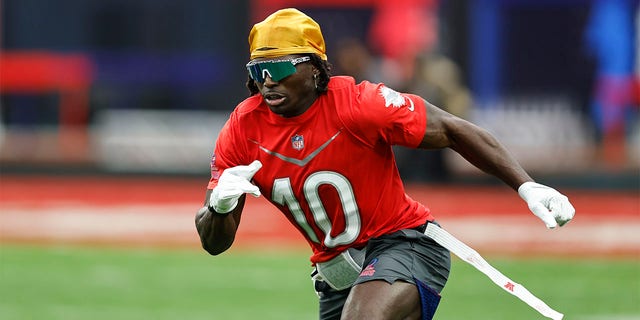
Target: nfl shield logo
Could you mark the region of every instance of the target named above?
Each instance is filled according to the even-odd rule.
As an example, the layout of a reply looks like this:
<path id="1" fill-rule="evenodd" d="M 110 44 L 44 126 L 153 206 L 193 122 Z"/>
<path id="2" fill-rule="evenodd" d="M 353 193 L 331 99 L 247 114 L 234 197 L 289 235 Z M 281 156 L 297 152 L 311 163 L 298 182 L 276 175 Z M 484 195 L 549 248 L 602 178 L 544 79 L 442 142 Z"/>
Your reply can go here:
<path id="1" fill-rule="evenodd" d="M 291 138 L 292 146 L 294 149 L 298 150 L 302 150 L 304 147 L 304 140 L 302 135 L 299 135 L 297 134 Z"/>

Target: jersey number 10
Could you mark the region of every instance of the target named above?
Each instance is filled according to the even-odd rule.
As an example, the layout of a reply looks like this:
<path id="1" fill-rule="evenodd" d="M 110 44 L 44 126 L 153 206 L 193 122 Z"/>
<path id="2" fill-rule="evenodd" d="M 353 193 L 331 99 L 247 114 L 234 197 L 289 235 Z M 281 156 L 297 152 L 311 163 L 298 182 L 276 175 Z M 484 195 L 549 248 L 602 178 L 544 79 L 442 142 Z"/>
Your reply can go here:
<path id="1" fill-rule="evenodd" d="M 324 245 L 330 248 L 349 244 L 356 240 L 360 232 L 361 226 L 361 221 L 352 186 L 348 180 L 342 175 L 338 173 L 329 171 L 322 171 L 311 174 L 305 181 L 303 188 L 305 198 L 312 214 L 314 221 L 318 228 L 324 232 Z M 276 179 L 273 186 L 272 201 L 281 205 L 286 205 L 297 223 L 302 229 L 310 240 L 316 243 L 320 243 L 316 234 L 309 224 L 300 205 L 300 201 L 296 198 L 292 189 L 289 177 Z M 318 191 L 321 185 L 328 185 L 333 187 L 337 191 L 343 210 L 345 217 L 345 230 L 335 237 L 331 237 L 332 227 L 332 223 L 329 218 L 324 207 Z"/>

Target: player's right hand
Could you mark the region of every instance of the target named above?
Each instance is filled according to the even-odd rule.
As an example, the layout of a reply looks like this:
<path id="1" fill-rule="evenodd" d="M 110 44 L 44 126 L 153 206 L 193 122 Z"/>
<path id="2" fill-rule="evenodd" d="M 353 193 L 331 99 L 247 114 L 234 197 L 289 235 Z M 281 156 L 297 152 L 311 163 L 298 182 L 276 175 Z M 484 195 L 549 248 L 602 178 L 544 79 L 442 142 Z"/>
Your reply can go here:
<path id="1" fill-rule="evenodd" d="M 252 184 L 250 181 L 256 173 L 262 166 L 261 161 L 255 160 L 251 164 L 238 166 L 224 170 L 219 179 L 217 185 L 212 191 L 210 196 L 208 205 L 209 209 L 215 212 L 224 214 L 233 210 L 238 205 L 238 200 L 243 194 L 248 193 L 258 198 L 261 194 L 258 187 Z"/>

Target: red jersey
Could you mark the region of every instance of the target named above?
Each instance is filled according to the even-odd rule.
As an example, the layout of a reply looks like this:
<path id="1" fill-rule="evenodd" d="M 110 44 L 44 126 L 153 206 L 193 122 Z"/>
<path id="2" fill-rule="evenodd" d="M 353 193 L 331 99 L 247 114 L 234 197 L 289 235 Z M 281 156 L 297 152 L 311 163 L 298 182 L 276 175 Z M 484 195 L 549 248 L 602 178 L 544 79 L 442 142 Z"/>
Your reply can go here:
<path id="1" fill-rule="evenodd" d="M 219 134 L 212 160 L 212 177 L 208 185 L 209 190 L 215 187 L 220 173 L 227 168 L 248 164 L 257 159 L 264 165 L 253 177 L 263 196 L 280 210 L 304 236 L 313 250 L 311 261 L 315 263 L 330 260 L 348 247 L 362 248 L 370 238 L 394 232 L 401 229 L 415 227 L 433 219 L 428 208 L 406 195 L 392 152 L 392 145 L 417 147 L 426 132 L 426 112 L 424 100 L 418 96 L 398 93 L 382 85 L 365 82 L 358 84 L 351 77 L 331 77 L 326 94 L 322 94 L 304 114 L 286 119 L 271 112 L 260 95 L 254 95 L 238 105 Z"/>

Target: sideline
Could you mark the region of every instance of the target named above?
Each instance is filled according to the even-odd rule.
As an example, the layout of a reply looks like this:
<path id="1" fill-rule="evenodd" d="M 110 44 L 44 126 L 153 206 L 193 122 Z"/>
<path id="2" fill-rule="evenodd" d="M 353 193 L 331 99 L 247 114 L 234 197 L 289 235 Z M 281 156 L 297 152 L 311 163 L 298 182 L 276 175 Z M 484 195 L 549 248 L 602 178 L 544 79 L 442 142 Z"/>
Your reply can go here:
<path id="1" fill-rule="evenodd" d="M 194 225 L 194 216 L 198 206 L 184 204 L 170 205 L 144 205 L 101 206 L 66 205 L 35 209 L 2 207 L 0 211 L 0 242 L 37 243 L 70 243 L 96 245 L 148 246 L 201 248 Z M 444 217 L 438 220 L 449 232 L 483 253 L 517 255 L 599 256 L 610 257 L 640 256 L 640 219 L 615 218 L 599 221 L 577 218 L 561 229 L 549 230 L 533 216 L 520 217 L 515 213 L 510 216 L 494 216 L 482 214 L 472 217 Z M 306 248 L 306 242 L 282 215 L 260 202 L 249 200 L 234 246 L 245 249 L 274 247 L 295 249 Z"/>
<path id="2" fill-rule="evenodd" d="M 201 249 L 194 223 L 194 215 L 202 203 L 206 181 L 191 178 L 63 176 L 58 177 L 14 176 L 3 176 L 0 186 L 0 242 L 35 243 L 61 243 L 106 245 L 183 247 Z M 531 213 L 514 191 L 505 186 L 473 186 L 407 185 L 407 193 L 413 198 L 428 205 L 443 227 L 458 238 L 484 254 L 575 256 L 640 257 L 640 198 L 634 191 L 562 190 L 571 200 L 577 210 L 577 216 L 567 226 L 550 231 Z M 261 249 L 276 248 L 308 249 L 306 242 L 281 214 L 263 198 L 248 197 L 245 212 L 233 248 Z"/>

